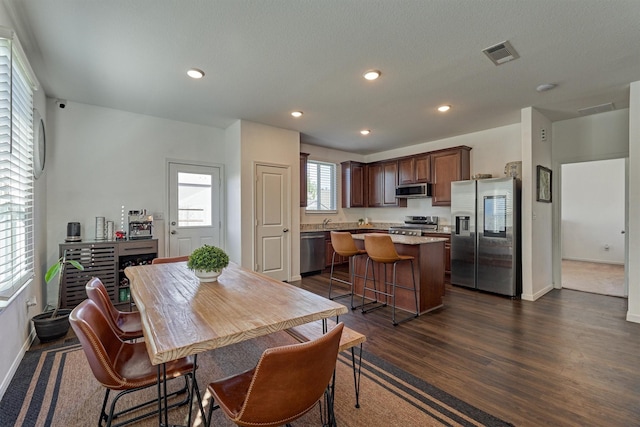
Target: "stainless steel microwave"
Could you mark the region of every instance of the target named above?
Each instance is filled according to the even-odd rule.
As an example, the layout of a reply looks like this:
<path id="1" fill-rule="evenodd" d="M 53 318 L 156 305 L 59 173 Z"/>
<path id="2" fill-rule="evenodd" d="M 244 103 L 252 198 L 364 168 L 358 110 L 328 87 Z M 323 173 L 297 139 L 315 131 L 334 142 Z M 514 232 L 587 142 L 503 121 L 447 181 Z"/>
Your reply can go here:
<path id="1" fill-rule="evenodd" d="M 426 198 L 432 196 L 432 188 L 431 184 L 422 183 L 418 184 L 401 185 L 396 187 L 395 194 L 396 198 Z"/>

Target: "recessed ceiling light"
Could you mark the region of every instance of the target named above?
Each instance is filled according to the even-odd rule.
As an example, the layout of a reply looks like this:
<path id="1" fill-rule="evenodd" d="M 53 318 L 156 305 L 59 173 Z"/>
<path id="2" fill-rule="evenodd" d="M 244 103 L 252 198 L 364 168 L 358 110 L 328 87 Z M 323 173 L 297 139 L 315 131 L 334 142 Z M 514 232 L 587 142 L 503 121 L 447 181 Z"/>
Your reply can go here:
<path id="1" fill-rule="evenodd" d="M 548 83 L 546 84 L 541 84 L 536 87 L 536 91 L 541 92 L 543 92 L 551 90 L 555 88 L 556 86 L 557 85 L 552 83 Z"/>
<path id="2" fill-rule="evenodd" d="M 293 111 L 291 114 L 293 117 L 298 118 L 302 116 L 303 114 L 303 112 L 301 111 Z"/>
<path id="3" fill-rule="evenodd" d="M 187 71 L 187 75 L 192 78 L 197 79 L 203 78 L 202 77 L 206 74 L 201 70 L 196 68 L 192 68 Z"/>
<path id="4" fill-rule="evenodd" d="M 450 110 L 451 106 L 449 105 L 443 105 L 436 108 L 441 112 L 446 112 Z"/>
<path id="5" fill-rule="evenodd" d="M 381 72 L 377 70 L 368 70 L 370 71 L 366 71 L 363 75 L 364 78 L 371 81 L 379 78 L 381 74 Z"/>
<path id="6" fill-rule="evenodd" d="M 363 135 L 365 135 L 365 136 L 370 134 L 371 132 L 370 130 L 366 129 L 362 130 L 359 132 Z"/>

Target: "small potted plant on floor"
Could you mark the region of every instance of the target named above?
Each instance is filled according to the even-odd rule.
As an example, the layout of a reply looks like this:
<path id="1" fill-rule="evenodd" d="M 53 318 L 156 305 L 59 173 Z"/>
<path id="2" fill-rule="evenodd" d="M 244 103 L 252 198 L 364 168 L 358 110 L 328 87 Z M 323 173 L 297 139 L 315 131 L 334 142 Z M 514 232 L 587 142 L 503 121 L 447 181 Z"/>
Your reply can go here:
<path id="1" fill-rule="evenodd" d="M 217 281 L 217 277 L 221 274 L 223 268 L 229 265 L 229 257 L 223 250 L 217 247 L 204 244 L 205 245 L 193 251 L 189 258 L 187 265 L 188 268 L 194 271 L 195 275 L 203 282 L 210 282 Z"/>
<path id="2" fill-rule="evenodd" d="M 45 342 L 57 339 L 67 334 L 70 325 L 68 318 L 72 310 L 68 309 L 60 309 L 60 305 L 62 298 L 62 279 L 67 262 L 80 271 L 85 269 L 78 261 L 66 259 L 66 249 L 63 255 L 58 261 L 49 268 L 45 275 L 45 282 L 49 282 L 58 274 L 58 298 L 57 307 L 53 310 L 46 311 L 33 317 L 32 319 L 37 337 L 41 342 Z"/>

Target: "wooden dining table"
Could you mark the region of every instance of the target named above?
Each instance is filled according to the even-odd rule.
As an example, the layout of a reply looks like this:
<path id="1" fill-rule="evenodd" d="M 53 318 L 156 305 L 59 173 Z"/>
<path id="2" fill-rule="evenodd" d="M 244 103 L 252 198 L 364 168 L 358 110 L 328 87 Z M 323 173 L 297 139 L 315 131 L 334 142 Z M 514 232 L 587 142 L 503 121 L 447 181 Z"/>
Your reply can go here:
<path id="1" fill-rule="evenodd" d="M 141 315 L 144 338 L 151 362 L 157 366 L 170 361 L 273 333 L 311 322 L 345 314 L 349 311 L 346 306 L 287 283 L 278 281 L 267 276 L 244 268 L 234 263 L 225 268 L 215 282 L 206 283 L 200 281 L 184 262 L 163 264 L 132 266 L 124 270 L 130 282 L 131 295 Z"/>

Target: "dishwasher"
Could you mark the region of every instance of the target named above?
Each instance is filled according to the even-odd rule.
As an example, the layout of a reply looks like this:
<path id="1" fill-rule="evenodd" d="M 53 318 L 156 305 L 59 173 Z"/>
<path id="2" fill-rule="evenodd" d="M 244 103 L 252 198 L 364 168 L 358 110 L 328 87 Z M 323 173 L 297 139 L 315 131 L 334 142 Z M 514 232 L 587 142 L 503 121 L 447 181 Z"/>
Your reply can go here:
<path id="1" fill-rule="evenodd" d="M 300 259 L 300 270 L 301 274 L 313 272 L 322 270 L 325 266 L 325 232 L 309 232 L 307 233 L 301 233 L 301 239 L 300 248 L 301 252 Z"/>

